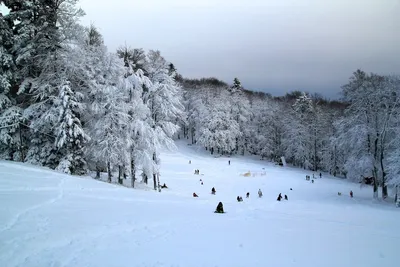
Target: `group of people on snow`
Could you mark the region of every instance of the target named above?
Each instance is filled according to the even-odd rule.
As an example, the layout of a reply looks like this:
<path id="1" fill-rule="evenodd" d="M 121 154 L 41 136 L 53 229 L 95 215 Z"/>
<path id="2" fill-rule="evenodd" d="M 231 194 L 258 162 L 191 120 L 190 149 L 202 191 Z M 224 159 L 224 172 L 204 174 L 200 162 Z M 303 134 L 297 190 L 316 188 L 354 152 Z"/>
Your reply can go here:
<path id="1" fill-rule="evenodd" d="M 353 192 L 354 191 L 350 190 L 349 194 L 352 199 L 353 197 Z M 343 194 L 340 192 L 338 192 L 338 196 L 341 196 Z"/>
<path id="2" fill-rule="evenodd" d="M 281 201 L 282 199 L 282 195 L 280 192 L 277 198 L 277 201 Z M 286 194 L 284 196 L 285 201 L 286 200 L 288 200 L 288 198 Z"/>
<path id="3" fill-rule="evenodd" d="M 258 191 L 258 195 L 260 199 L 263 195 L 262 191 L 261 190 L 260 188 Z M 240 196 L 237 196 L 237 200 L 238 202 L 242 202 L 243 200 L 244 199 Z M 246 194 L 246 198 L 249 198 L 250 194 L 248 191 Z"/>

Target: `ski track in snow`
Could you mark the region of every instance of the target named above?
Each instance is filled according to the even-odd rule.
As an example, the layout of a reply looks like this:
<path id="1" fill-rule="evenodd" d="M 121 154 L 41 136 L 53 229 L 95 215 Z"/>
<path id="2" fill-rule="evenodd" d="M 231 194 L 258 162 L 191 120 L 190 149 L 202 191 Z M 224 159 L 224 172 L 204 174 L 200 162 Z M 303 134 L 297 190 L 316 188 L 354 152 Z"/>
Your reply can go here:
<path id="1" fill-rule="evenodd" d="M 39 204 L 35 205 L 32 206 L 17 213 L 4 227 L 0 228 L 0 237 L 3 232 L 4 232 L 11 229 L 16 225 L 17 225 L 21 217 L 28 213 L 36 210 L 48 205 L 50 205 L 63 198 L 64 190 L 63 186 L 66 178 L 66 176 L 63 176 L 60 180 L 58 185 L 57 188 L 58 192 L 57 196 Z"/>

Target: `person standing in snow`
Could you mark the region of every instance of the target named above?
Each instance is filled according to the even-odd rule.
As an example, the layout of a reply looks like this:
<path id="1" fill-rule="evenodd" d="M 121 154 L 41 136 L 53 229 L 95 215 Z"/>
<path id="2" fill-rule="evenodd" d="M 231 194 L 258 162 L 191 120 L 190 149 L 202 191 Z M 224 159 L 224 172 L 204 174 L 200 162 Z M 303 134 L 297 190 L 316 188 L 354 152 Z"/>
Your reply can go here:
<path id="1" fill-rule="evenodd" d="M 278 195 L 277 201 L 281 201 L 282 198 L 281 193 Z"/>
<path id="2" fill-rule="evenodd" d="M 260 199 L 263 195 L 261 189 L 259 189 L 258 192 L 259 197 Z"/>
<path id="3" fill-rule="evenodd" d="M 211 194 L 215 195 L 216 191 L 214 187 L 213 187 L 211 191 Z"/>
<path id="4" fill-rule="evenodd" d="M 230 165 L 230 160 L 228 160 L 228 165 Z"/>
<path id="5" fill-rule="evenodd" d="M 350 193 L 350 197 L 353 198 L 353 191 L 351 189 Z"/>

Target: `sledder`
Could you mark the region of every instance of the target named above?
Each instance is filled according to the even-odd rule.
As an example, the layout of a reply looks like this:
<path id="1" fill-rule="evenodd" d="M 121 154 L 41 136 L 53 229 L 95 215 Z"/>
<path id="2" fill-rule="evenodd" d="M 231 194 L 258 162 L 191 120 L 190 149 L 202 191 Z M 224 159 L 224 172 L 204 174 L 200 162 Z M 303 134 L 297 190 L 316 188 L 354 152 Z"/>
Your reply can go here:
<path id="1" fill-rule="evenodd" d="M 216 213 L 224 213 L 223 205 L 222 202 L 218 202 L 220 203 L 218 204 L 216 209 L 215 212 Z"/>

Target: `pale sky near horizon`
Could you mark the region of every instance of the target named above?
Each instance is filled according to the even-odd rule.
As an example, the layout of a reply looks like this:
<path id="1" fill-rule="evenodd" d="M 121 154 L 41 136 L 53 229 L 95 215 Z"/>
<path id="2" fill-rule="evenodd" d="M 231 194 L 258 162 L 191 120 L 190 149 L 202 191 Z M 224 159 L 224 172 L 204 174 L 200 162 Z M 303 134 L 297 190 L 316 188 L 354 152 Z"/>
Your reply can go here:
<path id="1" fill-rule="evenodd" d="M 166 59 L 174 64 L 182 75 L 189 78 L 215 77 L 232 84 L 233 77 L 238 77 L 245 88 L 280 95 L 293 90 L 302 90 L 319 93 L 330 98 L 337 98 L 341 85 L 345 84 L 356 69 L 383 74 L 400 74 L 400 0 L 208 0 L 115 0 L 111 1 L 97 0 L 81 0 L 77 3 L 87 14 L 81 21 L 87 25 L 93 22 L 100 30 L 110 51 L 114 51 L 118 47 L 125 44 L 135 48 L 154 49 L 159 50 Z"/>

